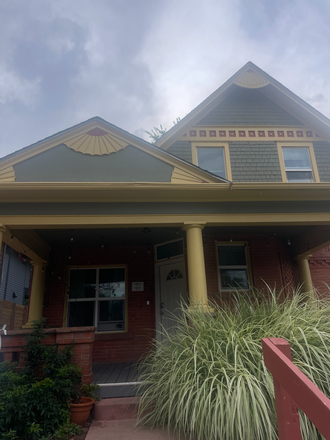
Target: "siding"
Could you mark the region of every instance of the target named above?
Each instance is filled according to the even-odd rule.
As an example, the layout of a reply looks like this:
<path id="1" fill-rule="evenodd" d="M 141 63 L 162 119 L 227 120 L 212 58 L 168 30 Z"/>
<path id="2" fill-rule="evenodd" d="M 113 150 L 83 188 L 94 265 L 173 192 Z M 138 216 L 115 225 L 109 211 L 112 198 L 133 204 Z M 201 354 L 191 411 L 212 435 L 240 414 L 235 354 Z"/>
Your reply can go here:
<path id="1" fill-rule="evenodd" d="M 3 262 L 0 290 L 0 298 L 23 305 L 24 299 L 25 289 L 29 289 L 31 269 L 30 263 L 21 261 L 17 252 L 9 247 L 7 247 L 4 255 Z M 12 297 L 15 292 L 16 298 Z M 7 269 L 9 264 L 9 270 Z"/>
<path id="2" fill-rule="evenodd" d="M 314 148 L 315 156 L 320 179 L 321 182 L 330 182 L 330 144 L 326 142 L 314 142 L 313 144 Z"/>
<path id="3" fill-rule="evenodd" d="M 175 156 L 188 162 L 192 163 L 192 158 L 191 143 L 188 141 L 177 141 L 170 147 L 169 147 L 167 151 Z"/>
<path id="4" fill-rule="evenodd" d="M 201 120 L 199 121 L 198 125 L 231 125 L 254 126 L 263 125 L 303 125 L 303 124 L 268 98 L 259 91 L 240 88 L 236 88 L 236 90 Z"/>
<path id="5" fill-rule="evenodd" d="M 276 142 L 229 142 L 229 147 L 233 182 L 282 182 L 280 166 L 278 155 Z"/>

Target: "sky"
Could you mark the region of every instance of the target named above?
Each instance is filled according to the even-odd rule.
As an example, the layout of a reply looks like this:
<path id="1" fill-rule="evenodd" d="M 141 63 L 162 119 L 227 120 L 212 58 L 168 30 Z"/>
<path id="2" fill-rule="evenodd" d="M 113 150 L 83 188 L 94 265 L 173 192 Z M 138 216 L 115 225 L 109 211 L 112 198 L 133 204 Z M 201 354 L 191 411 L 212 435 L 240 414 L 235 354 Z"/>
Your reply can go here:
<path id="1" fill-rule="evenodd" d="M 169 129 L 177 117 L 183 117 L 221 85 L 248 61 L 253 62 L 328 117 L 330 117 L 330 2 L 326 0 L 203 0 L 55 0 L 0 0 L 0 157 L 4 156 L 97 115 L 135 135 L 149 140 L 144 131 L 160 125 Z"/>

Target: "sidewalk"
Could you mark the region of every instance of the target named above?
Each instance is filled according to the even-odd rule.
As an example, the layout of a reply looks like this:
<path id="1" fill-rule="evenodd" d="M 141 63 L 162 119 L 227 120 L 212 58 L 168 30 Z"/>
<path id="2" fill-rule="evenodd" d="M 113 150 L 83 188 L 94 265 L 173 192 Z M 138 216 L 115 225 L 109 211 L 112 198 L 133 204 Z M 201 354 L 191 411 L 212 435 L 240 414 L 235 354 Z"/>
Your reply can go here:
<path id="1" fill-rule="evenodd" d="M 153 429 L 144 427 L 140 428 L 135 428 L 136 420 L 134 419 L 130 419 L 128 420 L 121 420 L 93 421 L 85 440 L 179 440 L 179 436 L 177 436 L 166 430 L 158 428 Z M 180 440 L 189 440 L 181 436 Z"/>

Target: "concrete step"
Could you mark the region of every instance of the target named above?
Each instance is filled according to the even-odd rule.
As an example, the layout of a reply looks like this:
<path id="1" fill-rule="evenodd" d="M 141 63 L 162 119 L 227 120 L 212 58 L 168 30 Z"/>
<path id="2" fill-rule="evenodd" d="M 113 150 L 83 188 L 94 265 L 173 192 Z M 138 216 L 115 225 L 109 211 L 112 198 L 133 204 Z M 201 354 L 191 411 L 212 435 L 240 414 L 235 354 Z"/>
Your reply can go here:
<path id="1" fill-rule="evenodd" d="M 121 420 L 134 419 L 137 414 L 140 398 L 138 397 L 127 397 L 123 398 L 115 398 L 105 399 L 101 401 L 95 403 L 94 408 L 94 420 L 98 421 L 115 420 Z"/>

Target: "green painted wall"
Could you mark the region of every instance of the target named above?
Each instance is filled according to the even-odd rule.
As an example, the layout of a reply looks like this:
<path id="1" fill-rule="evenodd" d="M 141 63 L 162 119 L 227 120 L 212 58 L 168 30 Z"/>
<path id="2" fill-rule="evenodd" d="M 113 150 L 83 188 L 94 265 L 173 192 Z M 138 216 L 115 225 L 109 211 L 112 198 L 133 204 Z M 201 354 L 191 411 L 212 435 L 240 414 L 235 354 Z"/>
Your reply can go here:
<path id="1" fill-rule="evenodd" d="M 164 203 L 158 202 L 130 203 L 126 202 L 104 203 L 19 203 L 0 203 L 0 211 L 2 215 L 105 215 L 152 214 L 217 214 L 262 213 L 283 213 L 330 212 L 330 203 L 327 201 L 299 201 L 277 202 L 252 202 L 219 202 L 215 203 L 207 202 L 200 202 L 196 203 L 190 202 L 185 203 L 179 202 Z"/>
<path id="2" fill-rule="evenodd" d="M 313 142 L 315 157 L 319 174 L 320 180 L 322 182 L 330 182 L 330 144 L 327 142 Z"/>
<path id="3" fill-rule="evenodd" d="M 234 91 L 206 116 L 199 121 L 198 125 L 239 125 L 243 126 L 274 125 L 303 125 L 303 124 L 268 98 L 263 93 L 258 90 L 248 89 L 236 86 L 232 86 Z"/>
<path id="4" fill-rule="evenodd" d="M 229 142 L 230 157 L 232 173 L 232 180 L 235 182 L 282 182 L 281 172 L 276 142 Z"/>
<path id="5" fill-rule="evenodd" d="M 172 154 L 188 162 L 192 163 L 192 154 L 191 145 L 190 141 L 178 141 L 169 147 L 167 151 L 171 154 Z"/>
<path id="6" fill-rule="evenodd" d="M 94 156 L 80 153 L 68 148 L 66 145 L 62 144 L 47 151 L 39 154 L 18 164 L 14 165 L 14 168 L 17 182 L 170 182 L 172 173 L 174 167 L 132 146 L 128 146 L 124 149 L 110 155 Z"/>

